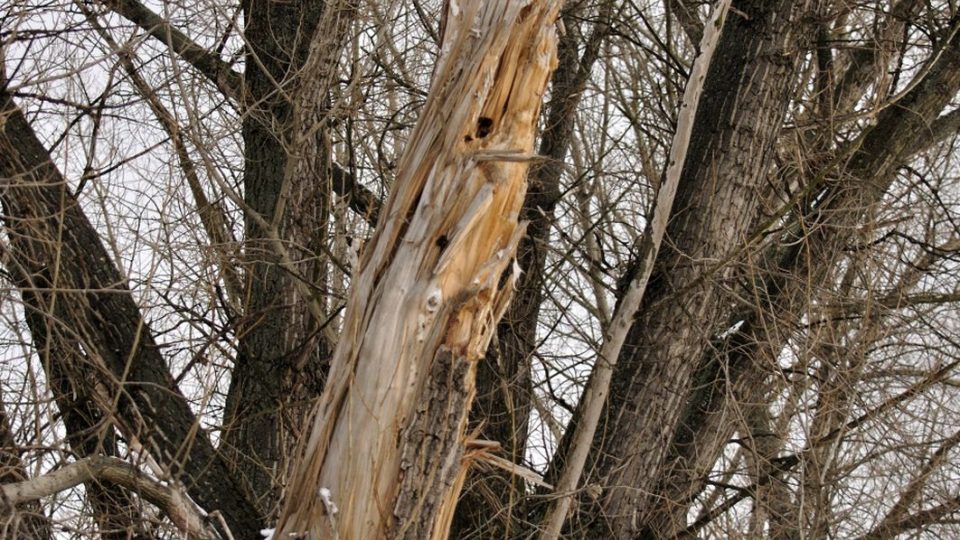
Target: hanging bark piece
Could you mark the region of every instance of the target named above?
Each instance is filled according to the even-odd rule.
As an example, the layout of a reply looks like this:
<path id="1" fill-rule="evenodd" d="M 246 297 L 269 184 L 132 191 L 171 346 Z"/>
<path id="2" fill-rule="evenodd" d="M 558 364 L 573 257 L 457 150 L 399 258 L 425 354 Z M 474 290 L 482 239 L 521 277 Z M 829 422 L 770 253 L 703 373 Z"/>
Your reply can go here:
<path id="1" fill-rule="evenodd" d="M 398 177 L 355 275 L 343 329 L 326 388 L 318 406 L 315 424 L 298 469 L 290 483 L 275 537 L 363 539 L 388 537 L 445 538 L 465 473 L 462 457 L 467 416 L 473 396 L 476 362 L 482 359 L 497 322 L 508 304 L 517 270 L 510 268 L 524 226 L 518 223 L 540 104 L 548 77 L 556 62 L 555 22 L 560 0 L 486 2 L 448 2 L 444 43 L 427 103 L 400 162 Z"/>

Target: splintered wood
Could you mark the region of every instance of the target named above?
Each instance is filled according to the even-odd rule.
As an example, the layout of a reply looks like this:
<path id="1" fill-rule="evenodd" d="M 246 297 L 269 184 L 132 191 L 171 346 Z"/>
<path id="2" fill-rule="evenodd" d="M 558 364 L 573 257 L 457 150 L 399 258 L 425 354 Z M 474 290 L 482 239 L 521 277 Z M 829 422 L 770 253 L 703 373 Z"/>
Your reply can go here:
<path id="1" fill-rule="evenodd" d="M 355 275 L 342 330 L 328 384 L 320 400 L 311 436 L 285 495 L 285 505 L 273 538 L 446 538 L 465 472 L 464 443 L 466 422 L 474 392 L 476 362 L 482 360 L 496 324 L 510 300 L 517 269 L 513 258 L 525 226 L 518 223 L 542 95 L 556 60 L 556 19 L 561 1 L 449 1 L 443 44 L 428 100 L 401 159 L 395 184 Z"/>

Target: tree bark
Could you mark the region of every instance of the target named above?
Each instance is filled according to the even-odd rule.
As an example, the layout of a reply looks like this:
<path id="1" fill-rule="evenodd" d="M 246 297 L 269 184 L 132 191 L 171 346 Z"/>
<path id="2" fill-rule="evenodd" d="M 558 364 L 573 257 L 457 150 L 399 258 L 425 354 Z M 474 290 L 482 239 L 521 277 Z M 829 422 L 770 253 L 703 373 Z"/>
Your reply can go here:
<path id="1" fill-rule="evenodd" d="M 736 315 L 727 326 L 740 321 L 739 330 L 707 348 L 695 388 L 701 388 L 691 400 L 684 425 L 675 436 L 673 474 L 664 478 L 659 492 L 662 500 L 674 502 L 661 505 L 658 514 L 684 515 L 683 508 L 703 489 L 705 477 L 736 428 L 725 419 L 737 401 L 750 402 L 761 399 L 772 366 L 792 334 L 810 299 L 809 283 L 830 283 L 829 276 L 844 253 L 844 248 L 889 187 L 898 168 L 922 148 L 917 141 L 933 144 L 938 139 L 930 134 L 938 116 L 960 86 L 957 79 L 960 63 L 956 50 L 957 36 L 954 32 L 952 43 L 944 47 L 901 99 L 883 109 L 874 127 L 870 128 L 850 148 L 838 150 L 829 164 L 812 173 L 807 183 L 826 182 L 808 200 L 822 201 L 793 220 L 791 236 L 786 236 L 765 255 L 756 290 L 745 291 L 744 296 L 757 300 L 732 310 Z M 662 524 L 655 519 L 649 530 L 662 530 Z M 668 513 L 664 506 L 681 505 Z"/>
<path id="2" fill-rule="evenodd" d="M 546 121 L 538 151 L 545 161 L 531 165 L 528 181 L 529 185 L 520 217 L 527 222 L 526 234 L 518 245 L 517 261 L 521 270 L 513 300 L 497 327 L 496 340 L 477 369 L 477 396 L 471 414 L 471 421 L 481 427 L 481 438 L 500 443 L 502 453 L 513 462 L 520 463 L 524 460 L 532 402 L 531 362 L 537 347 L 536 333 L 547 281 L 545 272 L 556 208 L 561 198 L 561 180 L 573 133 L 577 109 L 603 44 L 611 30 L 611 17 L 614 3 L 606 0 L 595 14 L 585 13 L 582 5 L 572 5 L 562 11 L 561 16 L 566 32 L 560 37 L 558 45 L 558 66 L 551 79 L 549 100 L 543 115 Z M 452 534 L 455 538 L 481 533 L 488 537 L 508 536 L 520 530 L 526 489 L 523 479 L 504 471 L 475 471 L 469 477 L 455 517 Z M 580 21 L 592 15 L 597 21 L 589 35 L 584 37 Z"/>
<path id="3" fill-rule="evenodd" d="M 482 359 L 496 324 L 509 302 L 516 274 L 509 268 L 524 228 L 518 224 L 540 101 L 555 60 L 556 37 L 553 28 L 560 2 L 470 2 L 449 3 L 442 52 L 426 106 L 402 157 L 392 193 L 382 211 L 376 234 L 368 243 L 353 281 L 342 333 L 303 460 L 290 485 L 276 535 L 305 534 L 311 538 L 446 538 L 466 471 L 463 453 L 467 414 L 473 398 L 476 363 Z"/>
<path id="4" fill-rule="evenodd" d="M 327 123 L 331 122 L 328 93 L 354 6 L 351 0 L 297 3 L 250 0 L 243 4 L 246 25 L 247 67 L 244 76 L 246 95 L 243 126 L 244 154 L 245 252 L 247 275 L 245 318 L 237 329 L 240 345 L 227 399 L 225 447 L 234 458 L 237 473 L 246 478 L 259 496 L 262 511 L 275 512 L 282 480 L 304 426 L 311 399 L 322 391 L 334 342 L 322 295 L 315 292 L 324 288 L 327 259 L 324 255 L 330 203 L 332 167 Z"/>
<path id="5" fill-rule="evenodd" d="M 569 511 L 575 491 L 583 475 L 584 466 L 611 387 L 612 377 L 629 330 L 643 299 L 665 234 L 682 173 L 687 161 L 691 138 L 702 96 L 705 81 L 731 2 L 724 0 L 717 4 L 702 38 L 699 54 L 693 65 L 684 93 L 668 160 L 669 164 L 658 191 L 655 203 L 639 248 L 637 269 L 610 322 L 604 333 L 604 342 L 580 402 L 577 421 L 566 452 L 564 466 L 555 486 L 556 495 L 544 517 L 540 539 L 553 540 L 558 538 Z"/>
<path id="6" fill-rule="evenodd" d="M 199 425 L 185 398 L 176 387 L 150 331 L 128 289 L 125 280 L 114 265 L 100 239 L 82 211 L 63 177 L 6 91 L 0 92 L 0 116 L 3 120 L 0 132 L 0 200 L 5 211 L 4 220 L 10 243 L 13 276 L 19 276 L 17 287 L 45 300 L 30 305 L 31 295 L 24 296 L 27 309 L 42 313 L 80 343 L 103 377 L 98 380 L 107 387 L 107 394 L 115 400 L 117 422 L 129 441 L 137 441 L 176 478 L 186 483 L 190 494 L 206 509 L 221 511 L 236 536 L 252 536 L 262 527 L 261 515 L 250 502 L 248 487 L 231 473 L 227 462 L 218 454 Z"/>
<path id="7" fill-rule="evenodd" d="M 606 486 L 596 509 L 589 512 L 593 534 L 627 539 L 636 535 L 650 504 L 647 495 L 653 490 L 688 393 L 699 355 L 726 309 L 721 285 L 735 274 L 733 267 L 717 268 L 717 261 L 725 261 L 749 230 L 757 203 L 756 193 L 765 180 L 774 142 L 778 136 L 796 77 L 796 64 L 804 37 L 802 19 L 814 2 L 740 2 L 734 2 L 705 84 L 704 95 L 664 244 L 656 261 L 637 320 L 633 324 L 617 368 L 604 421 L 594 440 L 589 478 L 585 482 Z M 633 268 L 625 277 L 625 282 L 632 280 Z"/>

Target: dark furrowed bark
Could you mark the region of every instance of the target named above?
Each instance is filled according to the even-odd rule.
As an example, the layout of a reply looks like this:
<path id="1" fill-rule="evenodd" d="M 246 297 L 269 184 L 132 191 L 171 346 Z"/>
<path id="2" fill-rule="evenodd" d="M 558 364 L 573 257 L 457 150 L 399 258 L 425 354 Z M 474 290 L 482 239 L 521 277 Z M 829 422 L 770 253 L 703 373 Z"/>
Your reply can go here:
<path id="1" fill-rule="evenodd" d="M 757 305 L 739 307 L 732 322 L 743 321 L 737 332 L 707 349 L 683 426 L 675 436 L 671 472 L 664 478 L 659 494 L 664 502 L 659 511 L 660 517 L 650 530 L 665 530 L 664 515 L 670 515 L 675 524 L 693 499 L 705 486 L 706 476 L 737 427 L 727 421 L 729 409 L 737 403 L 763 403 L 771 367 L 795 330 L 795 324 L 807 309 L 809 283 L 823 283 L 843 255 L 846 245 L 888 189 L 898 168 L 922 148 L 916 143 L 923 140 L 927 146 L 940 142 L 939 136 L 931 136 L 931 126 L 937 126 L 936 118 L 960 88 L 960 58 L 956 51 L 957 36 L 914 90 L 881 112 L 876 125 L 865 134 L 847 167 L 840 171 L 812 171 L 816 175 L 834 178 L 821 191 L 823 203 L 799 218 L 793 230 L 814 231 L 812 235 L 787 237 L 782 244 L 793 247 L 768 254 L 766 266 L 760 266 L 759 288 L 746 294 L 761 299 Z"/>
<path id="2" fill-rule="evenodd" d="M 685 412 L 672 442 L 665 475 L 661 480 L 655 496 L 657 507 L 650 530 L 667 531 L 684 528 L 689 506 L 706 485 L 705 478 L 736 427 L 724 419 L 729 418 L 727 406 L 739 402 L 755 409 L 767 388 L 758 381 L 742 384 L 730 381 L 739 381 L 744 371 L 751 368 L 749 363 L 727 363 L 720 360 L 723 354 L 707 352 L 699 364 Z M 873 40 L 865 46 L 845 52 L 843 73 L 836 76 L 839 80 L 830 91 L 833 97 L 833 109 L 819 112 L 829 116 L 849 114 L 862 94 L 877 78 L 891 60 L 906 23 L 906 18 L 918 8 L 918 0 L 899 0 L 888 15 L 879 22 Z M 821 146 L 832 138 L 831 123 L 826 122 L 827 128 L 810 131 L 804 138 L 810 146 Z M 708 346 L 708 351 L 728 350 L 737 351 L 745 344 L 720 340 Z M 757 275 L 773 275 L 778 269 L 768 258 L 758 261 Z M 750 308 L 744 305 L 724 326 L 713 329 L 719 334 L 739 321 Z M 940 124 L 945 128 L 939 131 L 949 132 L 951 126 L 948 119 Z M 758 216 L 754 229 L 766 220 L 767 216 Z M 926 139 L 926 145 L 932 144 L 934 139 Z M 752 297 L 755 291 L 747 291 L 746 295 Z"/>
<path id="3" fill-rule="evenodd" d="M 84 355 L 82 346 L 56 323 L 49 324 L 48 314 L 54 311 L 54 295 L 24 290 L 22 294 L 26 309 L 25 318 L 50 387 L 62 418 L 71 450 L 79 457 L 102 455 L 117 456 L 117 436 L 114 428 L 104 411 L 113 408 L 109 396 L 94 396 L 98 378 L 111 376 L 107 373 L 98 373 L 97 365 Z M 132 494 L 121 488 L 88 482 L 84 485 L 87 500 L 90 504 L 101 537 L 107 540 L 124 540 L 132 533 L 137 537 L 149 538 L 149 533 L 140 517 L 141 508 Z M 27 284 L 31 282 L 30 276 L 21 273 L 22 267 L 10 262 L 7 267 L 15 270 L 10 274 L 19 275 L 18 283 Z"/>
<path id="4" fill-rule="evenodd" d="M 755 194 L 765 178 L 774 141 L 779 133 L 795 78 L 796 64 L 805 34 L 802 22 L 813 2 L 735 2 L 709 71 L 664 245 L 659 254 L 637 320 L 631 330 L 618 363 L 604 420 L 598 431 L 584 484 L 597 484 L 605 488 L 597 503 L 584 516 L 594 534 L 628 538 L 637 533 L 657 478 L 696 366 L 690 359 L 697 358 L 725 307 L 719 284 L 733 275 L 734 268 L 714 269 L 717 260 L 724 260 L 748 231 L 757 201 Z M 708 283 L 702 277 L 709 272 L 714 272 Z"/>
<path id="5" fill-rule="evenodd" d="M 50 523 L 46 516 L 40 513 L 41 509 L 40 505 L 33 503 L 24 504 L 15 509 L 8 508 L 5 500 L 0 507 L 0 532 L 4 538 L 12 540 L 37 540 L 51 537 Z M 11 424 L 1 401 L 0 402 L 0 484 L 5 484 L 19 482 L 27 479 L 27 475 L 22 463 L 19 449 L 13 433 Z"/>
<path id="6" fill-rule="evenodd" d="M 225 446 L 236 456 L 238 472 L 246 477 L 261 496 L 260 506 L 268 512 L 277 504 L 284 464 L 292 455 L 311 400 L 320 394 L 325 380 L 332 343 L 330 328 L 322 329 L 327 320 L 323 291 L 327 260 L 324 254 L 331 191 L 349 189 L 353 206 L 371 212 L 375 210 L 375 199 L 343 171 L 334 172 L 326 127 L 329 80 L 353 9 L 352 2 L 334 1 L 295 5 L 256 0 L 245 3 L 247 56 L 245 87 L 248 93 L 242 131 L 245 148 L 244 197 L 248 210 L 245 220 L 245 250 L 248 274 L 246 316 L 238 331 L 240 348 L 228 395 Z"/>
<path id="7" fill-rule="evenodd" d="M 172 378 L 148 328 L 122 277 L 60 174 L 24 116 L 5 92 L 0 95 L 0 113 L 4 120 L 0 140 L 0 170 L 3 186 L 0 196 L 5 212 L 4 219 L 13 257 L 27 281 L 17 286 L 34 288 L 40 294 L 57 296 L 50 315 L 83 346 L 86 354 L 100 366 L 100 372 L 111 376 L 100 380 L 117 404 L 116 415 L 128 437 L 135 437 L 176 478 L 182 479 L 192 497 L 208 511 L 220 510 L 236 536 L 253 537 L 262 525 L 261 515 L 250 502 L 248 488 L 230 472 L 227 462 L 216 452 Z M 43 314 L 43 306 L 26 306 Z"/>
<path id="8" fill-rule="evenodd" d="M 242 5 L 246 21 L 247 70 L 241 79 L 220 59 L 134 0 L 103 0 L 106 5 L 163 42 L 216 85 L 243 109 L 245 233 L 246 275 L 244 316 L 237 328 L 240 346 L 228 393 L 223 449 L 231 454 L 237 472 L 251 483 L 265 511 L 275 506 L 284 461 L 291 456 L 310 399 L 322 391 L 333 334 L 319 327 L 330 322 L 322 309 L 326 259 L 323 252 L 330 191 L 348 198 L 350 206 L 370 223 L 376 223 L 379 202 L 373 194 L 329 159 L 325 104 L 330 72 L 355 6 L 349 1 L 311 2 L 303 5 L 249 0 Z M 323 58 L 305 71 L 307 59 L 318 48 Z M 318 31 L 318 24 L 331 13 L 335 23 Z M 308 131 L 316 135 L 302 141 L 291 135 Z M 305 113 L 297 107 L 306 102 L 313 108 Z M 310 85 L 321 87 L 304 99 Z"/>

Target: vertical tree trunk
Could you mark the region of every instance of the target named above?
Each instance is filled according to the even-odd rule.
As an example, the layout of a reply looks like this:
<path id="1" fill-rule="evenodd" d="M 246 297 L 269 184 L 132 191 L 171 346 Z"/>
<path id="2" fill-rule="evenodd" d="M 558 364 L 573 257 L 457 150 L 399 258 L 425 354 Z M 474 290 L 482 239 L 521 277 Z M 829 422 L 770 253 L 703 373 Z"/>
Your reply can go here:
<path id="1" fill-rule="evenodd" d="M 555 62 L 556 37 L 553 27 L 560 3 L 552 0 L 488 2 L 475 0 L 449 3 L 441 57 L 424 111 L 401 159 L 393 191 L 383 210 L 376 234 L 368 244 L 354 278 L 342 334 L 303 460 L 289 487 L 276 535 L 305 532 L 309 538 L 445 538 L 466 471 L 463 455 L 466 420 L 473 397 L 476 365 L 483 357 L 496 323 L 508 305 L 517 273 L 509 268 L 524 227 L 518 224 L 542 93 Z"/>
<path id="2" fill-rule="evenodd" d="M 247 61 L 244 76 L 247 95 L 243 125 L 244 157 L 245 247 L 247 278 L 245 316 L 238 329 L 240 347 L 228 394 L 225 445 L 236 463 L 236 470 L 250 482 L 265 513 L 276 508 L 284 458 L 295 445 L 289 436 L 302 430 L 310 398 L 322 392 L 333 344 L 321 330 L 326 311 L 311 287 L 322 287 L 327 261 L 323 254 L 331 193 L 331 164 L 327 125 L 327 95 L 354 4 L 353 0 L 297 3 L 250 0 L 244 3 Z"/>

